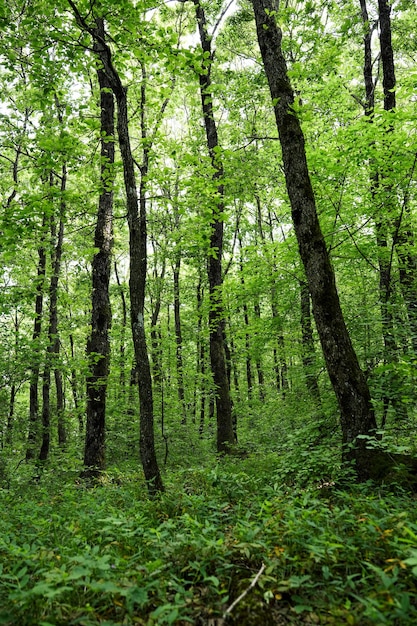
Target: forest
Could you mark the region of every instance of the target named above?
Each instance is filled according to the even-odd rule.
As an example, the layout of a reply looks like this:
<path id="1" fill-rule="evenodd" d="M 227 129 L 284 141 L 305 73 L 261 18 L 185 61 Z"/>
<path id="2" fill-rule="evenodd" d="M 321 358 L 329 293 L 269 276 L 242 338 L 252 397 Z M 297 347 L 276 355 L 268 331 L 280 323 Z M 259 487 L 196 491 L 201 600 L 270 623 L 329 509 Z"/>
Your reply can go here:
<path id="1" fill-rule="evenodd" d="M 8 626 L 225 625 L 253 626 L 317 624 L 411 626 L 417 622 L 417 195 L 417 4 L 412 0 L 7 0 L 0 0 L 0 507 L 0 623 Z"/>

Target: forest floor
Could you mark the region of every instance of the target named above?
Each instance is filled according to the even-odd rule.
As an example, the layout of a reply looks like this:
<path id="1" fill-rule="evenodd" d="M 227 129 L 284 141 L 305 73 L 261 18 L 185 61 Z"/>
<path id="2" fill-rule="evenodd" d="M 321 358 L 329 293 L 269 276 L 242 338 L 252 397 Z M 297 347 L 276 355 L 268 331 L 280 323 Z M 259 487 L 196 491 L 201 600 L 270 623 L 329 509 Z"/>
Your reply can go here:
<path id="1" fill-rule="evenodd" d="M 246 455 L 220 459 L 211 454 L 186 466 L 185 457 L 163 470 L 166 492 L 151 501 L 147 496 L 142 475 L 132 461 L 112 466 L 93 488 L 80 481 L 78 465 L 61 456 L 46 466 L 39 481 L 33 482 L 28 465 L 22 463 L 0 490 L 0 624 L 8 626 L 45 626 L 72 625 L 89 626 L 193 624 L 202 626 L 328 624 L 410 626 L 417 623 L 417 510 L 415 497 L 398 486 L 357 485 L 347 482 L 343 488 L 334 486 L 331 475 L 321 479 L 313 466 L 325 455 L 324 448 L 305 456 L 301 447 L 296 456 L 254 451 Z"/>

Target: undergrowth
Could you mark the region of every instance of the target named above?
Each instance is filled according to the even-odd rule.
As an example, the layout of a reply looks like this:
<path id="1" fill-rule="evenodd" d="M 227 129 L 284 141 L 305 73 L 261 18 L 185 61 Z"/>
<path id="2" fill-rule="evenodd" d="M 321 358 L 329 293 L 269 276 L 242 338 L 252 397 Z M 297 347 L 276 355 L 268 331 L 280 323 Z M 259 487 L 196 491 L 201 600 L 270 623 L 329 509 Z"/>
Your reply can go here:
<path id="1" fill-rule="evenodd" d="M 3 513 L 0 522 L 0 623 L 7 626 L 110 625 L 192 624 L 214 626 L 225 624 L 253 625 L 284 624 L 414 625 L 417 621 L 417 515 L 414 498 L 403 491 L 366 485 L 337 488 L 331 482 L 337 468 L 337 457 L 329 447 L 318 452 L 298 444 L 292 448 L 289 442 L 286 455 L 253 453 L 204 463 L 197 468 L 178 467 L 165 470 L 166 492 L 152 501 L 148 499 L 141 475 L 131 465 L 111 469 L 93 489 L 78 480 L 75 468 L 58 472 L 58 467 L 46 469 L 39 482 L 33 482 L 26 466 L 22 466 L 5 489 L 0 490 L 0 503 Z M 241 600 L 226 614 L 228 608 L 245 591 Z"/>

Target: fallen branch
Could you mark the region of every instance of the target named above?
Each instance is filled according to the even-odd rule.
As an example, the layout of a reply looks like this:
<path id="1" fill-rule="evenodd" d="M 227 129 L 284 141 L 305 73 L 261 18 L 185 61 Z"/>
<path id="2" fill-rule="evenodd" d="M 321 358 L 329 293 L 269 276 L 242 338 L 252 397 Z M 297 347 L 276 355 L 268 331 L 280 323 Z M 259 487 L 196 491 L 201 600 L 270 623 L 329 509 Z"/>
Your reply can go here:
<path id="1" fill-rule="evenodd" d="M 260 569 L 256 575 L 251 582 L 248 588 L 235 600 L 233 602 L 227 609 L 223 614 L 223 619 L 226 619 L 231 613 L 236 606 L 249 592 L 256 584 L 266 567 L 263 562 Z"/>

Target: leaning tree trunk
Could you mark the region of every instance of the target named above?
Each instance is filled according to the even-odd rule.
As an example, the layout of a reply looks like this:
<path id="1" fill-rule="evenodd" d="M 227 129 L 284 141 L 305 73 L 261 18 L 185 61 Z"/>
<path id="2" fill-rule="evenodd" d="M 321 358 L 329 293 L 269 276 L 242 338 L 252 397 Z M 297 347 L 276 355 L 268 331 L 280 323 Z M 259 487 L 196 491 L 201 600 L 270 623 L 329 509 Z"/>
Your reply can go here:
<path id="1" fill-rule="evenodd" d="M 224 340 L 224 325 L 221 289 L 223 281 L 222 276 L 223 224 L 224 199 L 223 166 L 219 152 L 219 143 L 216 123 L 214 117 L 211 88 L 211 68 L 213 60 L 213 53 L 211 49 L 211 39 L 208 34 L 204 11 L 199 0 L 194 0 L 201 44 L 204 57 L 202 70 L 199 75 L 200 89 L 204 122 L 208 149 L 213 169 L 213 180 L 216 185 L 217 198 L 214 202 L 211 219 L 210 254 L 208 260 L 208 276 L 210 299 L 209 324 L 210 332 L 210 360 L 215 389 L 215 396 L 217 416 L 217 451 L 226 453 L 235 440 L 230 392 L 230 385 L 228 376 Z"/>
<path id="2" fill-rule="evenodd" d="M 104 69 L 98 68 L 97 73 L 100 93 L 101 175 L 100 173 L 101 192 L 99 198 L 94 244 L 97 250 L 92 263 L 92 300 L 91 331 L 87 346 L 87 355 L 90 361 L 87 385 L 86 431 L 84 453 L 84 465 L 89 475 L 95 475 L 105 468 L 105 430 L 107 383 L 109 372 L 110 350 L 110 341 L 109 334 L 112 318 L 109 289 L 113 240 L 113 195 L 115 148 L 114 140 L 115 128 L 115 110 L 114 97 Z M 100 35 L 104 37 L 104 29 L 101 23 Z"/>
<path id="3" fill-rule="evenodd" d="M 343 460 L 353 462 L 359 480 L 366 480 L 373 475 L 372 463 L 374 452 L 367 448 L 366 436 L 372 436 L 377 427 L 369 390 L 364 374 L 361 369 L 344 320 L 336 287 L 334 273 L 319 222 L 307 164 L 303 132 L 293 107 L 294 97 L 281 47 L 282 33 L 275 20 L 276 6 L 274 0 L 252 0 L 257 28 L 258 41 L 271 94 L 281 146 L 286 184 L 291 206 L 293 223 L 313 305 L 313 311 L 330 379 L 339 404 L 343 442 Z"/>
<path id="4" fill-rule="evenodd" d="M 155 451 L 153 401 L 151 373 L 145 333 L 144 309 L 147 262 L 147 218 L 146 213 L 145 180 L 148 172 L 149 142 L 146 136 L 144 122 L 145 94 L 145 77 L 142 75 L 141 102 L 141 121 L 143 145 L 148 147 L 144 149 L 139 194 L 135 174 L 135 162 L 132 154 L 129 130 L 127 88 L 123 85 L 119 74 L 113 64 L 112 52 L 106 41 L 103 18 L 97 18 L 97 28 L 92 28 L 83 18 L 72 0 L 68 0 L 80 28 L 89 33 L 96 45 L 95 51 L 102 65 L 116 100 L 117 108 L 117 130 L 119 147 L 123 166 L 129 233 L 130 274 L 129 283 L 131 328 L 139 386 L 140 422 L 140 455 L 148 490 L 151 495 L 163 490 L 163 486 Z"/>

